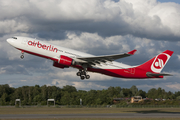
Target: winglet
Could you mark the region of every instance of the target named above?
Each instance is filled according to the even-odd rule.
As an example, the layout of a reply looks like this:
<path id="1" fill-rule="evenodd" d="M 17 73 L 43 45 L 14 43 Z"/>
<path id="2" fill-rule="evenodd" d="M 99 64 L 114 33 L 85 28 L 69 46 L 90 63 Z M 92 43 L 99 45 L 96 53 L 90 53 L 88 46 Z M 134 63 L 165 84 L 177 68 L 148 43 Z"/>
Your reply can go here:
<path id="1" fill-rule="evenodd" d="M 135 49 L 131 51 L 126 54 L 134 55 L 137 50 Z"/>

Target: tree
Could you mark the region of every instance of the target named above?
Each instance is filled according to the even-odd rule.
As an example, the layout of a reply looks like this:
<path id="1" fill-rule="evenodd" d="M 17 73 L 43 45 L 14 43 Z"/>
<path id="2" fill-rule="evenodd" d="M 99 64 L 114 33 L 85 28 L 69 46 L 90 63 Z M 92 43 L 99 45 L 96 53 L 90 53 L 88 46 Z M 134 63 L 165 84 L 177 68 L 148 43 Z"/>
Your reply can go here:
<path id="1" fill-rule="evenodd" d="M 42 101 L 42 98 L 40 94 L 38 95 L 36 95 L 33 99 L 34 102 L 39 103 Z"/>
<path id="2" fill-rule="evenodd" d="M 77 97 L 76 99 L 78 104 L 79 104 L 81 98 L 83 102 L 81 103 L 84 105 L 88 104 L 87 103 L 86 99 L 87 101 L 86 97 L 87 99 L 87 93 L 89 92 L 82 90 L 78 90 L 77 95 L 76 93 Z"/>
<path id="3" fill-rule="evenodd" d="M 121 90 L 120 95 L 121 98 L 125 97 L 124 96 L 123 90 Z"/>
<path id="4" fill-rule="evenodd" d="M 61 99 L 61 104 L 64 105 L 71 105 L 71 97 L 69 92 L 65 91 L 63 94 L 62 98 Z"/>
<path id="5" fill-rule="evenodd" d="M 123 89 L 123 93 L 124 97 L 131 97 L 132 95 L 132 91 L 130 89 L 124 88 Z"/>
<path id="6" fill-rule="evenodd" d="M 47 94 L 47 92 L 48 90 L 46 85 L 42 86 L 41 87 L 42 99 L 44 101 L 46 101 L 48 97 Z"/>
<path id="7" fill-rule="evenodd" d="M 6 93 L 7 96 L 6 96 L 6 101 L 10 101 L 11 97 L 10 98 L 11 94 L 13 94 L 15 90 L 15 89 L 10 87 L 8 84 L 4 84 L 6 85 L 0 85 L 0 99 L 1 97 L 5 97 L 5 96 L 2 96 Z"/>
<path id="8" fill-rule="evenodd" d="M 95 105 L 96 104 L 95 101 L 97 98 L 97 91 L 95 90 L 91 90 L 87 92 L 87 95 L 84 101 L 86 105 Z"/>
<path id="9" fill-rule="evenodd" d="M 130 89 L 132 93 L 132 96 L 136 96 L 138 92 L 138 90 L 136 86 L 134 84 Z"/>
<path id="10" fill-rule="evenodd" d="M 171 99 L 175 99 L 174 95 L 170 90 L 167 94 L 168 98 Z"/>
<path id="11" fill-rule="evenodd" d="M 62 89 L 58 87 L 54 86 L 47 86 L 45 85 L 40 87 L 39 85 L 31 86 L 24 86 L 17 88 L 12 88 L 7 84 L 3 85 L 0 85 L 0 104 L 2 105 L 6 105 L 11 104 L 12 106 L 15 102 L 15 99 L 21 99 L 22 103 L 22 105 L 35 105 L 38 103 L 45 105 L 47 104 L 47 99 L 51 99 L 51 98 L 56 100 L 56 104 L 69 105 L 79 105 L 81 98 L 83 101 L 83 105 L 103 105 L 112 104 L 113 98 L 122 97 L 130 97 L 135 95 L 139 95 L 145 98 L 145 97 L 154 98 L 176 99 L 176 100 L 180 99 L 180 91 L 177 92 L 176 91 L 174 95 L 171 91 L 167 92 L 163 89 L 159 88 L 157 89 L 153 88 L 151 89 L 146 93 L 145 91 L 141 90 L 138 91 L 137 87 L 133 85 L 129 90 L 128 88 L 114 87 L 110 86 L 108 89 L 98 90 L 89 90 L 91 91 L 77 90 L 74 86 L 70 86 L 68 85 L 63 87 Z M 175 102 L 167 103 L 169 102 L 164 102 L 164 104 L 175 104 Z M 180 104 L 177 102 L 176 102 L 176 103 Z"/>
<path id="12" fill-rule="evenodd" d="M 157 90 L 154 88 L 153 88 L 149 90 L 147 94 L 148 99 L 149 98 L 153 98 L 153 99 L 157 98 Z"/>
<path id="13" fill-rule="evenodd" d="M 33 98 L 34 97 L 40 94 L 41 93 L 41 89 L 39 85 L 35 85 L 35 87 L 33 87 L 32 94 Z"/>
<path id="14" fill-rule="evenodd" d="M 7 100 L 8 96 L 8 94 L 7 93 L 3 93 L 3 95 L 1 97 L 1 105 L 6 105 Z"/>
<path id="15" fill-rule="evenodd" d="M 95 105 L 96 104 L 97 105 L 101 105 L 102 103 L 101 99 L 99 98 L 97 98 L 96 101 Z"/>
<path id="16" fill-rule="evenodd" d="M 62 91 L 66 91 L 70 93 L 73 92 L 77 92 L 77 90 L 74 86 L 66 85 L 67 86 L 63 86 Z"/>
<path id="17" fill-rule="evenodd" d="M 176 92 L 175 92 L 174 96 L 176 99 L 179 95 L 180 97 L 180 91 Z"/>
<path id="18" fill-rule="evenodd" d="M 117 86 L 119 87 L 115 87 L 114 89 L 115 93 L 114 95 L 117 97 L 120 97 L 121 87 Z"/>
<path id="19" fill-rule="evenodd" d="M 110 86 L 107 90 L 107 95 L 112 98 L 114 96 L 115 92 L 115 91 L 114 87 Z"/>
<path id="20" fill-rule="evenodd" d="M 138 96 L 142 96 L 142 98 L 146 98 L 146 92 L 142 90 L 139 90 L 137 94 Z"/>

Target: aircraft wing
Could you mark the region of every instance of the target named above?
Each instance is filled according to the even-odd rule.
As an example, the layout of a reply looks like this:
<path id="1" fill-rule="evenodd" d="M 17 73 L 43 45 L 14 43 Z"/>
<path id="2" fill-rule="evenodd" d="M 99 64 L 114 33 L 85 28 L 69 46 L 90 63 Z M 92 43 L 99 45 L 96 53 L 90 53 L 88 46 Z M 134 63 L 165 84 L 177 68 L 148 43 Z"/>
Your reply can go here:
<path id="1" fill-rule="evenodd" d="M 138 50 L 133 50 L 127 53 L 121 54 L 109 55 L 101 56 L 87 57 L 80 57 L 76 58 L 84 61 L 85 61 L 89 64 L 95 65 L 98 64 L 100 64 L 98 65 L 103 64 L 110 63 L 115 60 L 118 59 L 126 57 L 133 55 L 134 55 L 134 53 Z"/>

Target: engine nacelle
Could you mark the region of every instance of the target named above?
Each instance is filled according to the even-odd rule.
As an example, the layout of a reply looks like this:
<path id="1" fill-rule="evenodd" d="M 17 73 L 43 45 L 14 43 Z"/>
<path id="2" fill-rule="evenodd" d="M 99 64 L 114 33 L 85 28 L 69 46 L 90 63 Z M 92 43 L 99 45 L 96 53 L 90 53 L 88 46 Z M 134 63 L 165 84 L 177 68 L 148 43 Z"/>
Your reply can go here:
<path id="1" fill-rule="evenodd" d="M 62 65 L 56 62 L 55 63 L 54 61 L 53 66 L 56 67 L 64 69 L 66 67 L 68 67 L 63 65 Z"/>
<path id="2" fill-rule="evenodd" d="M 72 65 L 75 65 L 76 63 L 73 59 L 63 55 L 61 55 L 59 60 L 57 61 L 59 62 L 55 62 L 54 60 L 53 66 L 55 67 L 62 68 L 62 69 L 67 68 Z"/>
<path id="3" fill-rule="evenodd" d="M 59 60 L 58 63 L 62 65 L 67 66 L 75 65 L 75 61 L 73 59 L 63 55 L 61 55 Z"/>

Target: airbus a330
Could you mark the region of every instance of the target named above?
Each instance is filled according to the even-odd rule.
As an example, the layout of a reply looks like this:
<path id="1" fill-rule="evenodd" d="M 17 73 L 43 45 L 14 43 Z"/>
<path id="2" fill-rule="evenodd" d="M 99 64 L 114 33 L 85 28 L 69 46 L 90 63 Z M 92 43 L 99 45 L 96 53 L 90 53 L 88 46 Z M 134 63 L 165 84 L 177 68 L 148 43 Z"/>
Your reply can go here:
<path id="1" fill-rule="evenodd" d="M 17 49 L 21 51 L 22 55 L 20 56 L 22 60 L 24 57 L 24 53 L 27 53 L 41 57 L 52 60 L 53 62 L 53 66 L 55 67 L 62 68 L 62 69 L 70 67 L 77 68 L 79 71 L 76 73 L 82 80 L 91 78 L 89 77 L 91 76 L 87 74 L 88 71 L 93 72 L 99 73 L 114 77 L 125 78 L 137 79 L 150 78 L 163 78 L 163 76 L 168 76 L 171 74 L 161 73 L 161 72 L 173 53 L 173 51 L 167 50 L 163 52 L 146 62 L 140 65 L 134 66 L 132 66 L 117 62 L 115 62 L 115 60 L 133 55 L 136 51 L 137 50 L 133 50 L 129 52 L 121 54 L 110 55 L 96 56 L 78 51 L 67 48 L 60 46 L 54 45 L 46 42 L 31 38 L 18 36 L 16 36 L 11 38 L 7 39 L 7 42 L 11 45 Z"/>

